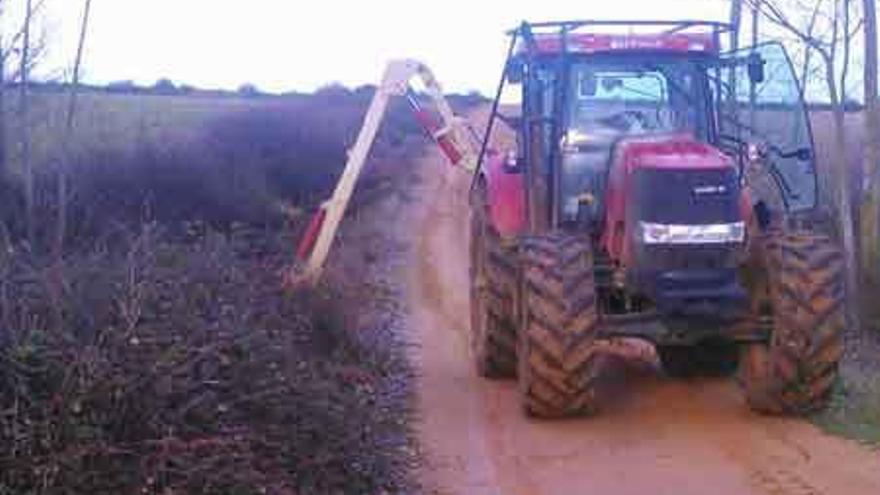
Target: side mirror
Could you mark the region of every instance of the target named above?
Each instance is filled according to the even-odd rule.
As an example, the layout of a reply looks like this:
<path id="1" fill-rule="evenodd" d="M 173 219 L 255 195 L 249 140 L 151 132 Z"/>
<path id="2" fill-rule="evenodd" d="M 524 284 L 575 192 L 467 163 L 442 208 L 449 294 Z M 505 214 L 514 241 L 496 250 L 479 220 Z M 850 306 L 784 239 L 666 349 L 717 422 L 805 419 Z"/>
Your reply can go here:
<path id="1" fill-rule="evenodd" d="M 505 70 L 508 83 L 513 84 L 520 84 L 523 82 L 525 70 L 525 65 L 520 59 L 510 59 L 508 62 Z"/>
<path id="2" fill-rule="evenodd" d="M 799 161 L 808 161 L 813 159 L 813 151 L 809 148 L 802 148 L 798 150 L 795 155 Z"/>
<path id="3" fill-rule="evenodd" d="M 761 56 L 756 53 L 753 53 L 749 55 L 747 63 L 748 76 L 752 84 L 757 84 L 765 82 L 765 62 Z"/>

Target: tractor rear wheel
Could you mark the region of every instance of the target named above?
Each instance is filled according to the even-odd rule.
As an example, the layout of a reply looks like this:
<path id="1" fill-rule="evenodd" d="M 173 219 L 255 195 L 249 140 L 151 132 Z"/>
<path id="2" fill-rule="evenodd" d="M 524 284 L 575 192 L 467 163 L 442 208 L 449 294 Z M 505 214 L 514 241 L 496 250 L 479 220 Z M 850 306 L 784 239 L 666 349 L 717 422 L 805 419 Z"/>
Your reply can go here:
<path id="1" fill-rule="evenodd" d="M 590 240 L 585 237 L 557 234 L 526 239 L 522 245 L 523 281 L 523 307 L 519 341 L 518 368 L 521 397 L 526 412 L 533 416 L 551 418 L 596 412 L 596 387 L 601 358 L 597 342 L 598 318 Z"/>
<path id="2" fill-rule="evenodd" d="M 475 194 L 471 212 L 470 284 L 471 324 L 471 347 L 479 375 L 489 378 L 501 378 L 514 376 L 516 371 L 516 333 L 513 321 L 513 297 L 516 286 L 515 264 L 511 259 L 512 255 L 502 247 L 500 237 L 488 220 L 488 205 L 484 187 L 479 187 Z"/>
<path id="3" fill-rule="evenodd" d="M 802 414 L 822 408 L 826 403 L 837 375 L 838 363 L 843 354 L 844 308 L 843 265 L 841 253 L 828 238 L 813 234 L 793 234 L 776 233 L 767 235 L 759 244 L 767 279 L 765 295 L 773 321 L 773 332 L 769 343 L 750 344 L 745 347 L 741 373 L 748 402 L 753 409 L 761 412 L 780 414 Z"/>

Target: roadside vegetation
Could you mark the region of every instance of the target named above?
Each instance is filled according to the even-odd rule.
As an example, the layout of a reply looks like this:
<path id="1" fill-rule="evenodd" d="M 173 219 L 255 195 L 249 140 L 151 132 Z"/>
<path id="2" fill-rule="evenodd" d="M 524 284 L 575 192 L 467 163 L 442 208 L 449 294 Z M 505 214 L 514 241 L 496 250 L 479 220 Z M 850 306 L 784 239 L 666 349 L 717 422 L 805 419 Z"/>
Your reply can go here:
<path id="1" fill-rule="evenodd" d="M 370 312 L 370 297 L 330 278 L 317 292 L 291 293 L 282 290 L 282 279 L 309 211 L 329 193 L 345 160 L 345 146 L 351 143 L 372 91 L 331 87 L 313 95 L 287 99 L 184 101 L 181 97 L 89 95 L 69 167 L 70 186 L 69 223 L 61 257 L 51 249 L 57 209 L 51 149 L 35 154 L 36 227 L 34 242 L 28 241 L 21 177 L 13 154 L 4 185 L 0 244 L 0 494 L 98 493 L 394 493 L 411 491 L 414 450 L 409 436 L 410 371 L 401 345 L 380 336 L 382 325 L 362 329 L 362 312 Z M 395 107 L 352 210 L 367 209 L 394 181 L 398 163 L 425 142 L 405 108 Z M 51 116 L 34 135 L 48 146 L 55 142 Z M 60 95 L 43 94 L 33 97 L 51 111 Z M 369 283 L 365 262 L 348 274 Z"/>
<path id="2" fill-rule="evenodd" d="M 813 421 L 827 432 L 855 440 L 874 448 L 880 448 L 880 422 L 877 418 L 880 413 L 880 380 L 873 369 L 847 362 L 842 366 L 840 379 L 828 408 L 813 417 Z"/>
<path id="3" fill-rule="evenodd" d="M 4 326 L 0 393 L 0 493 L 188 493 L 375 493 L 386 489 L 397 493 L 408 481 L 406 414 L 408 396 L 379 397 L 385 377 L 407 375 L 406 361 L 396 349 L 359 340 L 347 308 L 357 309 L 363 301 L 347 300 L 330 285 L 312 294 L 289 295 L 281 289 L 278 274 L 289 262 L 290 238 L 245 230 L 225 235 L 194 225 L 184 238 L 167 235 L 159 226 L 147 224 L 139 232 L 121 232 L 88 250 L 69 253 L 64 292 L 55 295 L 48 274 L 26 252 L 2 256 L 4 276 L 2 311 Z M 395 407 L 401 414 L 380 414 L 380 407 Z"/>
<path id="4" fill-rule="evenodd" d="M 867 286 L 863 298 L 865 332 L 860 336 L 850 336 L 847 343 L 847 353 L 841 365 L 840 376 L 828 408 L 816 414 L 812 419 L 818 426 L 831 433 L 853 439 L 880 450 L 880 310 L 876 304 L 876 294 L 880 293 L 879 288 Z"/>

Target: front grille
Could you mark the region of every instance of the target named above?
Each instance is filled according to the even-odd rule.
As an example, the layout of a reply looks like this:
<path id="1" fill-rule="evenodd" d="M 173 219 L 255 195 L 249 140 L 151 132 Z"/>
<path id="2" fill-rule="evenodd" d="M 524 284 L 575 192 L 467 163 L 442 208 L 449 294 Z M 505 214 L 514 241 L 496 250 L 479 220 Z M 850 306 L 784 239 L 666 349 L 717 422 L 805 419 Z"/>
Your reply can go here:
<path id="1" fill-rule="evenodd" d="M 710 270 L 724 268 L 732 268 L 737 266 L 738 255 L 740 251 L 740 247 L 736 245 L 677 245 L 673 246 L 641 246 L 638 254 L 644 268 L 654 272 L 672 270 Z"/>
<path id="2" fill-rule="evenodd" d="M 634 211 L 637 220 L 665 224 L 697 224 L 728 223 L 740 220 L 739 205 L 739 189 L 736 170 L 732 168 L 716 169 L 679 169 L 644 168 L 634 171 Z"/>

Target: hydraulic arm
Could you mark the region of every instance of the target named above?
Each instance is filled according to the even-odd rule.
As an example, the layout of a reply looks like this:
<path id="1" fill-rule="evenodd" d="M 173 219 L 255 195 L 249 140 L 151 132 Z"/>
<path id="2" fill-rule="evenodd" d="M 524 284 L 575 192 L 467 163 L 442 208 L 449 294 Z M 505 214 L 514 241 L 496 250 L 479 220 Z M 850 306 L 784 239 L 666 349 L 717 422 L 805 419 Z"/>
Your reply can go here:
<path id="1" fill-rule="evenodd" d="M 439 146 L 452 165 L 472 171 L 476 168 L 479 151 L 478 141 L 473 131 L 465 120 L 455 115 L 435 77 L 425 65 L 413 60 L 396 60 L 387 65 L 382 81 L 373 98 L 354 146 L 349 150 L 347 163 L 340 179 L 331 197 L 323 203 L 313 217 L 297 250 L 297 257 L 304 266 L 303 271 L 293 275 L 293 283 L 314 283 L 318 280 L 355 186 L 361 174 L 392 97 L 405 96 L 419 122 Z M 411 85 L 415 78 L 420 79 L 426 94 L 433 103 L 436 112 L 430 112 L 421 106 L 418 96 Z"/>

